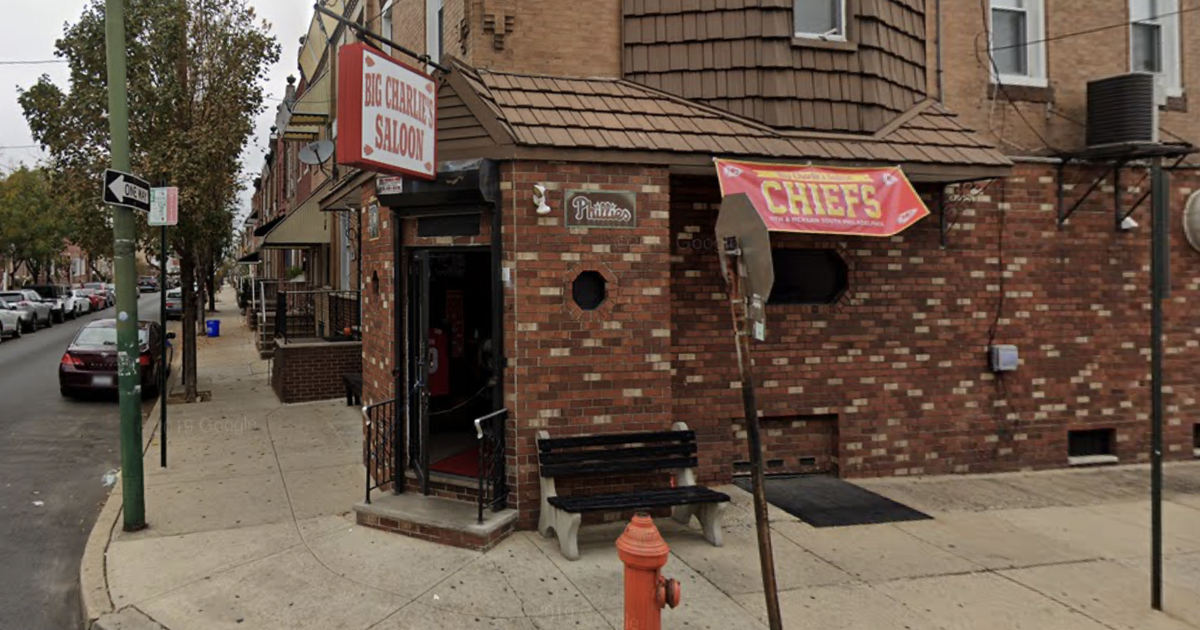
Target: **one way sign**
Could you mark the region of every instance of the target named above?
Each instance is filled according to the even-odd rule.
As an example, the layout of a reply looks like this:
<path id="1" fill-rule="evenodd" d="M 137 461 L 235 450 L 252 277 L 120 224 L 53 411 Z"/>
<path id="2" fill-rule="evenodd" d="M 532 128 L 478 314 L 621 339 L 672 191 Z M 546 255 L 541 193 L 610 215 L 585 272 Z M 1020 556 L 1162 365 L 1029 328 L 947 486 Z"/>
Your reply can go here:
<path id="1" fill-rule="evenodd" d="M 106 204 L 117 205 L 148 212 L 150 208 L 150 186 L 148 182 L 131 174 L 109 169 L 105 170 L 103 198 Z"/>

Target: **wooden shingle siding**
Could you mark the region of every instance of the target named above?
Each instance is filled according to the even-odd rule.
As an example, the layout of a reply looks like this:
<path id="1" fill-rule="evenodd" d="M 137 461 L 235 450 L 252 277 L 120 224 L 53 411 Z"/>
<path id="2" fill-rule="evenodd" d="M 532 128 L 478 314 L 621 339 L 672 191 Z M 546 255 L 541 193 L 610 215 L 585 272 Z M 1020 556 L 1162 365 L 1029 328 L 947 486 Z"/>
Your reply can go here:
<path id="1" fill-rule="evenodd" d="M 752 73 L 745 69 L 703 74 L 678 72 L 650 75 L 659 85 L 649 86 L 618 79 L 554 77 L 478 70 L 454 60 L 454 75 L 439 93 L 439 150 L 444 156 L 466 157 L 468 149 L 500 145 L 587 151 L 637 151 L 709 157 L 719 155 L 786 159 L 826 160 L 849 163 L 912 164 L 1007 168 L 1009 161 L 976 136 L 936 102 L 926 101 L 883 119 L 883 109 L 877 107 L 878 121 L 845 98 L 849 95 L 890 93 L 892 88 L 855 90 L 858 82 L 834 74 L 811 72 L 813 79 L 800 81 L 793 75 Z M 779 115 L 793 120 L 812 119 L 831 129 L 842 128 L 853 119 L 877 121 L 881 132 L 873 136 L 773 128 L 758 121 L 767 110 L 778 107 L 783 99 L 768 95 L 789 95 L 799 106 L 780 110 Z M 686 100 L 666 86 L 697 81 L 702 92 L 729 94 L 728 98 Z M 755 77 L 745 82 L 745 96 L 730 89 L 743 76 Z"/>
<path id="2" fill-rule="evenodd" d="M 872 133 L 926 97 L 925 9 L 923 0 L 850 0 L 854 50 L 830 50 L 794 43 L 792 35 L 792 0 L 627 0 L 623 3 L 624 75 L 629 80 L 756 119 L 775 127 L 835 132 Z"/>

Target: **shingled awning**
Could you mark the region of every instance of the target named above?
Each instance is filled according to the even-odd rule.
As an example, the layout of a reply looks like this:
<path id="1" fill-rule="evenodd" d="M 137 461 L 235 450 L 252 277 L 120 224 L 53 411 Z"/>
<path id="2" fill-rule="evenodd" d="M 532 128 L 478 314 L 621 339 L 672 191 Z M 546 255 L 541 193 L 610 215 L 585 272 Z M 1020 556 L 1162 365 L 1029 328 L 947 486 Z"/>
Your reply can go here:
<path id="1" fill-rule="evenodd" d="M 499 159 L 547 159 L 711 167 L 711 158 L 717 156 L 816 162 L 841 165 L 900 165 L 914 181 L 959 181 L 1008 175 L 1012 163 L 934 100 L 924 100 L 871 135 L 784 130 L 621 79 L 557 77 L 477 70 L 453 59 L 453 70 L 439 93 L 439 158 L 488 157 Z"/>

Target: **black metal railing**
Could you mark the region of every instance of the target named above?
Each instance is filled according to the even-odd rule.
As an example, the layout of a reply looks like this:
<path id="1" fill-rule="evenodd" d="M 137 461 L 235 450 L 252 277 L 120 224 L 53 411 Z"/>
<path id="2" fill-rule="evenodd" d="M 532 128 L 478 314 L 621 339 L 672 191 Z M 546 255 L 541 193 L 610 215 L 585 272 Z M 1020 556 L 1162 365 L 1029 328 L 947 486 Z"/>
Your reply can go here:
<path id="1" fill-rule="evenodd" d="M 477 434 L 479 455 L 478 500 L 478 522 L 483 524 L 485 507 L 497 512 L 506 506 L 508 491 L 506 472 L 505 429 L 509 411 L 505 408 L 473 420 Z"/>
<path id="2" fill-rule="evenodd" d="M 366 466 L 365 491 L 365 503 L 371 504 L 370 491 L 392 484 L 393 493 L 400 494 L 403 490 L 402 466 L 400 460 L 402 450 L 399 445 L 399 426 L 397 412 L 398 406 L 394 398 L 382 402 L 363 406 L 362 411 L 365 433 L 363 460 Z"/>
<path id="3" fill-rule="evenodd" d="M 275 338 L 301 339 L 351 340 L 359 338 L 360 324 L 359 291 L 307 290 L 280 290 L 275 300 L 276 308 L 274 334 Z"/>

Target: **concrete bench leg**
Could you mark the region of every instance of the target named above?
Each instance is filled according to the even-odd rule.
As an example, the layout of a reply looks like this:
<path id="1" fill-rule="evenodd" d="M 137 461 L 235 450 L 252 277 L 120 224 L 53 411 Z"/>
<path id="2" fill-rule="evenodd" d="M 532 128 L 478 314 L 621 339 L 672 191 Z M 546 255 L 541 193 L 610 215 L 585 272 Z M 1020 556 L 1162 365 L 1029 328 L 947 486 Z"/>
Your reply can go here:
<path id="1" fill-rule="evenodd" d="M 716 503 L 707 503 L 700 506 L 697 512 L 697 516 L 702 526 L 705 539 L 714 546 L 719 547 L 723 546 L 722 535 L 722 524 L 723 514 L 726 507 L 726 503 L 722 502 Z"/>
<path id="2" fill-rule="evenodd" d="M 672 509 L 672 519 L 684 525 L 688 525 L 690 523 L 691 519 L 696 513 L 699 506 L 695 504 L 689 504 L 687 505 L 674 506 Z"/>
<path id="3" fill-rule="evenodd" d="M 577 541 L 578 532 L 583 515 L 579 513 L 570 513 L 548 506 L 544 506 L 539 517 L 539 532 L 543 537 L 550 538 L 552 529 L 558 539 L 563 556 L 570 560 L 577 560 L 579 556 Z"/>

